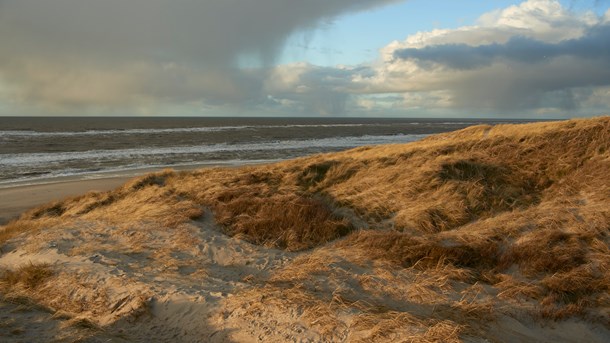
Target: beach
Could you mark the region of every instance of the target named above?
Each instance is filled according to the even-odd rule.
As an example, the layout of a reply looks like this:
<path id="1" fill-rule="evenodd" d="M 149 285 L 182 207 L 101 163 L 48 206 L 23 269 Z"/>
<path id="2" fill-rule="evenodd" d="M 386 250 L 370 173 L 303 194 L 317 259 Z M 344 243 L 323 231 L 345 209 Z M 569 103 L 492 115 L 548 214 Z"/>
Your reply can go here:
<path id="1" fill-rule="evenodd" d="M 236 166 L 269 163 L 305 155 L 336 151 L 364 145 L 404 143 L 421 139 L 432 133 L 445 132 L 482 122 L 497 123 L 492 120 L 443 120 L 320 118 L 115 118 L 37 118 L 33 121 L 27 118 L 13 117 L 4 119 L 0 124 L 0 224 L 4 224 L 26 210 L 50 202 L 94 191 L 106 191 L 116 188 L 131 178 L 166 168 L 185 170 L 217 166 Z"/>
<path id="2" fill-rule="evenodd" d="M 51 180 L 37 184 L 21 185 L 17 185 L 0 189 L 0 226 L 15 218 L 28 209 L 42 205 L 50 202 L 84 194 L 93 191 L 108 191 L 120 186 L 132 177 L 123 176 L 121 177 L 109 177 L 96 179 L 86 180 L 76 177 L 70 177 L 59 180 Z"/>
<path id="3" fill-rule="evenodd" d="M 78 196 L 90 192 L 103 192 L 113 190 L 128 181 L 146 174 L 162 171 L 167 168 L 141 168 L 119 172 L 104 172 L 91 175 L 77 175 L 31 180 L 0 185 L 0 226 L 6 223 L 29 209 L 55 201 L 60 201 L 70 197 Z M 171 170 L 181 171 L 222 166 L 222 164 L 194 164 L 190 165 L 174 166 Z M 228 168 L 234 165 L 223 165 Z"/>
<path id="4" fill-rule="evenodd" d="M 166 169 L 130 178 L 66 179 L 51 184 L 25 185 L 2 189 L 3 206 L 14 210 L 63 196 L 26 213 L 0 229 L 0 308 L 12 311 L 0 317 L 0 341 L 64 341 L 281 342 L 384 342 L 407 341 L 423 342 L 524 341 L 607 342 L 610 337 L 608 318 L 609 214 L 607 172 L 610 167 L 610 117 L 592 119 L 520 125 L 483 125 L 432 136 L 413 143 L 372 146 L 257 165 L 177 171 Z M 47 329 L 29 325 L 34 317 Z"/>
<path id="5" fill-rule="evenodd" d="M 0 0 L 0 343 L 46 342 L 179 343 L 441 343 L 523 342 L 610 343 L 610 1 L 526 0 L 478 1 L 339 0 L 329 1 L 236 0 L 226 1 Z"/>

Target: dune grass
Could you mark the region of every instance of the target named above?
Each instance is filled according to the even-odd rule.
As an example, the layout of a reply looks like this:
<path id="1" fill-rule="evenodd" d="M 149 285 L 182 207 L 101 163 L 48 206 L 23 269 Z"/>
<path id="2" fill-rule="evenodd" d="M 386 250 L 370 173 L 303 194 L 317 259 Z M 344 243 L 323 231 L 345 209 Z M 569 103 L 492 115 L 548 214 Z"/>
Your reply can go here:
<path id="1" fill-rule="evenodd" d="M 338 153 L 324 154 L 268 165 L 226 169 L 219 168 L 185 172 L 164 171 L 139 178 L 112 192 L 89 194 L 32 210 L 0 231 L 0 245 L 20 232 L 39 228 L 45 221 L 83 219 L 128 226 L 138 223 L 153 223 L 172 229 L 199 219 L 209 208 L 224 233 L 264 246 L 298 252 L 324 246 L 358 266 L 381 263 L 390 270 L 374 276 L 360 275 L 359 280 L 365 292 L 377 292 L 370 280 L 403 282 L 410 277 L 393 277 L 402 270 L 422 277 L 403 290 L 415 300 L 417 294 L 431 302 L 456 282 L 467 289 L 476 289 L 482 285 L 495 290 L 498 299 L 511 308 L 527 308 L 538 318 L 558 320 L 575 316 L 592 319 L 597 311 L 607 306 L 610 289 L 610 181 L 610 116 L 592 119 L 519 125 L 477 126 L 451 133 L 436 135 L 415 143 L 360 148 Z M 308 298 L 312 309 L 331 296 L 306 289 L 317 273 L 328 273 L 331 259 L 313 258 L 320 250 L 313 250 L 310 261 L 296 268 L 287 269 L 275 276 L 278 285 L 288 284 L 295 299 Z M 409 318 L 396 309 L 377 312 L 369 308 L 359 308 L 352 302 L 362 327 L 378 335 Z M 469 330 L 453 315 L 435 319 L 428 331 L 418 331 L 419 337 L 440 335 L 451 341 Z M 493 308 L 487 300 L 463 296 L 445 306 L 447 311 L 484 318 Z M 425 320 L 419 317 L 417 327 L 424 327 Z"/>
<path id="2" fill-rule="evenodd" d="M 6 285 L 4 286 L 10 289 L 18 286 L 32 291 L 45 282 L 45 280 L 54 275 L 54 272 L 52 268 L 49 264 L 34 264 L 30 262 L 30 263 L 21 266 L 15 270 L 5 270 L 0 276 L 0 280 Z"/>
<path id="3" fill-rule="evenodd" d="M 2 250 L 2 245 L 11 239 L 21 234 L 28 233 L 35 231 L 45 226 L 45 225 L 52 226 L 57 224 L 57 221 L 48 218 L 42 219 L 30 219 L 24 218 L 20 220 L 13 220 L 8 223 L 2 227 L 0 227 L 0 253 Z"/>

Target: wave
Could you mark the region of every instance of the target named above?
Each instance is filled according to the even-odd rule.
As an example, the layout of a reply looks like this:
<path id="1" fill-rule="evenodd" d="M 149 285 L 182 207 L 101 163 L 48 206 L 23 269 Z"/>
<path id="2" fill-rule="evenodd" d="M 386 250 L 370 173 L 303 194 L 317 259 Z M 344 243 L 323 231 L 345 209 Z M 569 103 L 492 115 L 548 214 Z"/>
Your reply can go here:
<path id="1" fill-rule="evenodd" d="M 94 161 L 106 161 L 132 159 L 151 156 L 169 157 L 173 155 L 195 155 L 213 153 L 232 152 L 273 151 L 307 149 L 323 149 L 350 148 L 359 146 L 409 142 L 421 139 L 427 135 L 411 134 L 409 135 L 375 136 L 368 135 L 355 137 L 342 137 L 302 140 L 286 140 L 260 143 L 218 144 L 153 148 L 137 148 L 110 150 L 94 150 L 78 152 L 34 153 L 17 153 L 0 155 L 2 162 L 5 166 L 24 167 L 51 164 L 59 164 L 63 162 Z"/>
<path id="2" fill-rule="evenodd" d="M 106 135 L 123 135 L 160 134 L 183 133 L 214 132 L 247 130 L 287 128 L 322 128 L 345 127 L 380 126 L 389 125 L 391 124 L 354 124 L 298 124 L 276 125 L 251 125 L 229 126 L 207 127 L 175 128 L 157 129 L 127 129 L 73 131 L 47 132 L 24 130 L 16 130 L 0 131 L 0 137 L 27 137 L 31 136 L 40 137 L 56 137 L 79 136 Z"/>
<path id="3" fill-rule="evenodd" d="M 247 130 L 274 129 L 307 128 L 320 128 L 363 127 L 380 127 L 395 126 L 396 123 L 336 123 L 332 124 L 296 124 L 274 125 L 249 125 L 227 126 L 194 127 L 176 128 L 162 128 L 140 129 L 122 129 L 74 131 L 63 131 L 51 132 L 27 130 L 0 130 L 0 138 L 23 137 L 60 137 L 83 136 L 133 135 L 161 134 L 184 133 L 194 133 L 217 132 Z M 398 123 L 402 125 L 418 126 L 425 125 L 461 126 L 477 124 L 479 122 L 417 122 Z"/>

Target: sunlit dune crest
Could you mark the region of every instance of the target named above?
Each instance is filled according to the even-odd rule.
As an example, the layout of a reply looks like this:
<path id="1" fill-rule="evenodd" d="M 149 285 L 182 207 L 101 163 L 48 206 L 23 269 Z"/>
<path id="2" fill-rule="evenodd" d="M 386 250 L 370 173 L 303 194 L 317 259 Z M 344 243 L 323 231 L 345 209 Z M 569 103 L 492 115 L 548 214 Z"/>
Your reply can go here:
<path id="1" fill-rule="evenodd" d="M 580 341 L 599 342 L 610 341 L 610 181 L 610 116 L 591 119 L 516 125 L 481 125 L 429 137 L 414 143 L 364 147 L 265 165 L 177 172 L 170 170 L 140 177 L 113 191 L 66 199 L 31 210 L 0 229 L 0 256 L 2 305 L 20 319 L 16 306 L 36 312 L 47 327 L 38 339 L 108 339 L 112 341 L 263 342 L 321 341 L 336 342 Z M 5 337 L 18 337 L 28 322 L 0 320 L 0 327 L 7 327 Z"/>

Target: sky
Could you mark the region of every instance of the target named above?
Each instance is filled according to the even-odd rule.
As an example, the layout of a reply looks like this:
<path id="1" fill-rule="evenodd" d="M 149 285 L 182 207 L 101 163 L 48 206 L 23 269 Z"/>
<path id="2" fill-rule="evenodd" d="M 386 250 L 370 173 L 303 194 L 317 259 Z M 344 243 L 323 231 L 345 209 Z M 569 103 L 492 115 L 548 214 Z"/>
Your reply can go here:
<path id="1" fill-rule="evenodd" d="M 610 115 L 610 0 L 445 1 L 435 0 L 81 0 L 0 0 L 0 116 L 50 115 L 61 116 L 205 116 L 446 117 L 525 118 L 540 119 Z"/>

